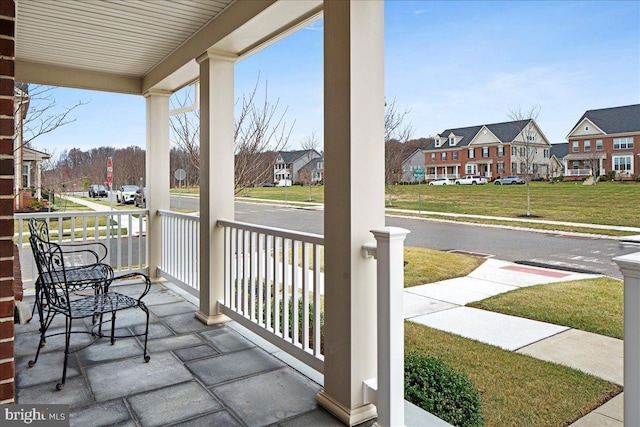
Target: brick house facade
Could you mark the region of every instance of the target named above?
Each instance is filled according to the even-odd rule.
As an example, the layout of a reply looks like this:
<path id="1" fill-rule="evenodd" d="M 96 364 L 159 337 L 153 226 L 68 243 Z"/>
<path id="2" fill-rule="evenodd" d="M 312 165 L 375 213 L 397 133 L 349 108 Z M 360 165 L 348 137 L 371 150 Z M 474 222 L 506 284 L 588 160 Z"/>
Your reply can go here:
<path id="1" fill-rule="evenodd" d="M 640 175 L 640 104 L 586 111 L 567 136 L 568 144 L 568 154 L 563 158 L 565 179 L 583 179 L 583 177 L 604 175 L 615 169 L 617 179 L 632 179 Z"/>
<path id="2" fill-rule="evenodd" d="M 15 4 L 13 0 L 3 0 L 0 4 L 0 403 L 13 403 L 15 399 L 15 389 L 14 378 L 15 370 L 13 337 L 14 333 L 14 283 L 13 270 L 14 266 L 13 223 L 13 195 L 14 173 L 13 145 L 14 131 L 14 104 L 15 18 Z"/>
<path id="3" fill-rule="evenodd" d="M 441 177 L 454 179 L 467 174 L 477 174 L 493 179 L 506 175 L 528 175 L 532 178 L 545 178 L 549 175 L 550 144 L 533 119 L 453 129 L 448 129 L 435 136 L 434 142 L 429 145 L 425 151 L 426 179 L 430 180 Z"/>

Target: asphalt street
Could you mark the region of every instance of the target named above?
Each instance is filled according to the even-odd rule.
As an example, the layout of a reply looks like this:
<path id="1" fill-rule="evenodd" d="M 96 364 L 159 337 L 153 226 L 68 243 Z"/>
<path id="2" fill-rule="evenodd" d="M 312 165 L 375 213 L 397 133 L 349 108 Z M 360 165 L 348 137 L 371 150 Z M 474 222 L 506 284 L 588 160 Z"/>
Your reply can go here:
<path id="1" fill-rule="evenodd" d="M 448 251 L 459 251 L 483 254 L 507 261 L 530 263 L 573 270 L 598 273 L 617 278 L 623 278 L 617 266 L 612 260 L 614 257 L 640 251 L 640 246 L 622 243 L 616 239 L 604 238 L 582 237 L 572 235 L 543 233 L 502 228 L 387 216 L 386 225 L 406 228 L 411 231 L 406 240 L 406 245 Z M 236 202 L 236 220 L 301 231 L 323 234 L 323 210 L 315 208 L 284 207 Z"/>

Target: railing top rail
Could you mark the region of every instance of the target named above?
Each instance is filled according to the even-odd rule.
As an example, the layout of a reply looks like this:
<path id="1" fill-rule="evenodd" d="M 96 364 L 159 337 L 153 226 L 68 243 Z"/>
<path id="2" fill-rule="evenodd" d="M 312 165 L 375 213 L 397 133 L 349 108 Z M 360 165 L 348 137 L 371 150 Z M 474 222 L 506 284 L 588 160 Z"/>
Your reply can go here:
<path id="1" fill-rule="evenodd" d="M 70 217 L 72 216 L 77 217 L 81 217 L 85 216 L 89 217 L 98 216 L 121 215 L 138 215 L 148 213 L 148 209 L 122 210 L 117 210 L 94 211 L 70 211 L 42 212 L 14 213 L 14 219 L 28 219 L 32 217 L 43 218 L 51 218 Z"/>
<path id="2" fill-rule="evenodd" d="M 177 212 L 166 210 L 159 209 L 156 213 L 160 216 L 166 216 L 182 218 L 186 219 L 191 220 L 199 221 L 199 214 L 197 213 L 185 213 Z"/>
<path id="3" fill-rule="evenodd" d="M 253 224 L 235 221 L 225 220 L 217 220 L 217 226 L 236 228 L 261 233 L 272 235 L 279 237 L 307 242 L 310 243 L 324 245 L 324 236 L 316 234 L 294 231 L 272 227 Z"/>

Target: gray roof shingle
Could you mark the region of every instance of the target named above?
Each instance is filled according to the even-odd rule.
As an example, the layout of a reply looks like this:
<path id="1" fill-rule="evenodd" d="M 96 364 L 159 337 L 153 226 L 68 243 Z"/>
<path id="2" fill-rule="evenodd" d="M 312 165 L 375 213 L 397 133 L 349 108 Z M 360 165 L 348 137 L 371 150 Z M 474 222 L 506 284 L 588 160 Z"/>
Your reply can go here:
<path id="1" fill-rule="evenodd" d="M 559 143 L 555 144 L 551 144 L 551 150 L 550 152 L 551 156 L 555 156 L 556 158 L 561 159 L 565 157 L 569 152 L 569 143 Z"/>
<path id="2" fill-rule="evenodd" d="M 462 128 L 448 129 L 439 134 L 442 138 L 446 138 L 452 133 L 457 136 L 462 138 L 456 145 L 455 147 L 461 147 L 468 146 L 469 144 L 482 128 L 485 125 L 502 143 L 511 143 L 516 137 L 529 122 L 531 120 L 527 119 L 528 120 L 523 120 L 474 126 Z M 450 148 L 448 142 L 444 142 L 440 147 L 436 147 L 435 141 L 429 144 L 427 150 L 439 150 Z"/>
<path id="3" fill-rule="evenodd" d="M 636 132 L 640 132 L 640 104 L 632 105 L 586 111 L 584 114 L 572 129 L 572 131 L 586 118 L 592 122 L 607 134 L 612 134 Z"/>

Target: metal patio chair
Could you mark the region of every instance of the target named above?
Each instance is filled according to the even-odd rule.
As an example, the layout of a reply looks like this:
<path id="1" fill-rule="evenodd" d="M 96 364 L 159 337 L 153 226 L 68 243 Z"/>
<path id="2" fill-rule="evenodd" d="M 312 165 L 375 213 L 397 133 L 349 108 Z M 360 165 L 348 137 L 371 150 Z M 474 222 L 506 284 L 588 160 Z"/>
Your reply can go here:
<path id="1" fill-rule="evenodd" d="M 38 235 L 32 234 L 30 240 L 39 275 L 40 294 L 47 307 L 47 322 L 41 329 L 41 339 L 34 360 L 29 361 L 29 367 L 33 367 L 37 362 L 42 345 L 45 341 L 47 330 L 56 315 L 63 315 L 65 319 L 65 354 L 61 381 L 56 386 L 56 390 L 62 390 L 65 384 L 68 358 L 69 354 L 87 347 L 103 336 L 102 325 L 111 322 L 110 343 L 115 344 L 115 334 L 116 312 L 128 309 L 140 309 L 146 314 L 146 324 L 144 333 L 127 335 L 127 337 L 135 337 L 144 336 L 143 360 L 147 363 L 150 359 L 147 348 L 149 321 L 149 311 L 141 299 L 149 292 L 151 283 L 148 277 L 141 273 L 133 273 L 114 277 L 112 268 L 106 264 L 98 263 L 81 268 L 69 266 L 68 255 L 63 249 L 62 245 L 41 239 Z M 75 349 L 70 348 L 71 335 L 78 331 L 72 331 L 73 320 L 92 317 L 92 326 L 89 331 L 83 331 L 92 334 L 93 340 L 88 344 Z M 146 285 L 144 290 L 138 298 L 115 292 L 109 291 L 109 287 L 113 281 L 136 278 L 143 278 Z M 89 290 L 89 296 L 82 293 Z M 61 335 L 61 333 L 47 336 Z"/>
<path id="2" fill-rule="evenodd" d="M 108 253 L 106 246 L 101 242 L 81 243 L 58 242 L 69 261 L 73 262 L 73 266 L 67 268 L 67 285 L 72 291 L 76 288 L 84 290 L 86 287 L 84 281 L 90 280 L 96 293 L 100 291 L 100 284 L 105 285 L 113 276 L 113 270 L 109 265 L 102 263 Z M 32 311 L 32 317 L 37 308 L 40 321 L 40 331 L 46 331 L 50 323 L 50 313 L 47 309 L 45 314 L 45 310 L 47 306 L 44 295 L 41 291 L 41 282 L 39 278 L 35 281 L 35 301 Z M 50 236 L 48 222 L 45 218 L 32 218 L 28 222 L 30 235 L 35 236 L 44 241 L 50 242 Z M 47 342 L 41 341 L 39 346 L 44 346 Z M 34 250 L 34 261 L 36 256 Z M 104 279 L 101 283 L 100 278 Z"/>

